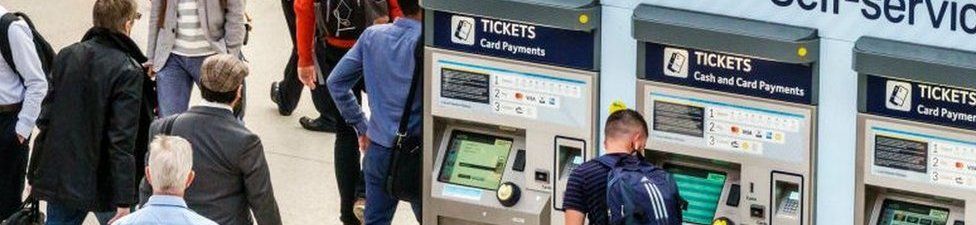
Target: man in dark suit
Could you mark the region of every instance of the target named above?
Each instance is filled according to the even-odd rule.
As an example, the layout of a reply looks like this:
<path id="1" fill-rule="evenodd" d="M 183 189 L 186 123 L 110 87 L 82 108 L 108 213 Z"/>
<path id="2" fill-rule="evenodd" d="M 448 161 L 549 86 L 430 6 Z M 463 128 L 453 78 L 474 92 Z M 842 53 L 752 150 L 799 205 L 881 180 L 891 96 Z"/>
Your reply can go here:
<path id="1" fill-rule="evenodd" d="M 235 118 L 232 109 L 240 100 L 243 80 L 248 73 L 248 67 L 235 56 L 223 54 L 209 57 L 202 64 L 199 88 L 204 102 L 186 112 L 156 121 L 150 128 L 152 136 L 162 134 L 182 137 L 193 144 L 193 169 L 196 173 L 196 182 L 187 189 L 185 197 L 188 207 L 203 216 L 223 225 L 253 224 L 252 213 L 258 225 L 277 225 L 282 224 L 272 187 L 269 170 L 260 139 Z M 148 198 L 152 189 L 147 182 L 143 182 L 140 192 L 143 204 Z"/>

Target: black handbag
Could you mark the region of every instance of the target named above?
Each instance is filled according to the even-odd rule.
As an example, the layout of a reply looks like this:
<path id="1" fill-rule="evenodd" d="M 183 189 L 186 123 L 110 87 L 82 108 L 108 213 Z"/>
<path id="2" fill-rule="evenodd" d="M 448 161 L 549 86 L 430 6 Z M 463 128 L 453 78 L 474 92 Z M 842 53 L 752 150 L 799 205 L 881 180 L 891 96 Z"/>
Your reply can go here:
<path id="1" fill-rule="evenodd" d="M 0 225 L 43 225 L 45 216 L 39 209 L 39 201 L 35 198 L 33 196 L 29 196 L 24 202 L 19 211 L 16 212 L 1 222 Z"/>
<path id="2" fill-rule="evenodd" d="M 403 112 L 401 116 L 397 134 L 392 149 L 385 185 L 386 192 L 397 199 L 410 202 L 419 202 L 421 198 L 420 194 L 422 186 L 422 150 L 423 144 L 422 137 L 410 134 L 408 130 L 408 125 L 410 116 L 420 84 L 422 78 L 423 64 L 422 62 L 423 36 L 421 36 L 416 46 L 415 55 L 416 62 L 412 80 L 409 92 Z"/>

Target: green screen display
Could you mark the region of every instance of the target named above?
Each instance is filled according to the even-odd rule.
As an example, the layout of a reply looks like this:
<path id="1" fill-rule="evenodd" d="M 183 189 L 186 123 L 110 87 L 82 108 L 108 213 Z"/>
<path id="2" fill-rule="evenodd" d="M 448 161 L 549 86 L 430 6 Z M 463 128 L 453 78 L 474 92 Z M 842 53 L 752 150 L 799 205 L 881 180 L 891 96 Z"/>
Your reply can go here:
<path id="1" fill-rule="evenodd" d="M 724 186 L 727 178 L 725 173 L 720 172 L 668 164 L 664 167 L 675 178 L 679 191 L 680 196 L 688 202 L 688 208 L 682 212 L 684 222 L 694 224 L 712 224 Z"/>
<path id="2" fill-rule="evenodd" d="M 880 217 L 877 224 L 880 225 L 946 225 L 948 221 L 949 209 L 941 208 L 906 202 L 898 201 L 890 199 L 885 199 L 883 203 Z"/>
<path id="3" fill-rule="evenodd" d="M 442 182 L 490 190 L 498 189 L 513 143 L 512 139 L 482 134 L 459 131 L 453 131 L 450 142 L 445 154 L 444 159 L 438 180 Z"/>

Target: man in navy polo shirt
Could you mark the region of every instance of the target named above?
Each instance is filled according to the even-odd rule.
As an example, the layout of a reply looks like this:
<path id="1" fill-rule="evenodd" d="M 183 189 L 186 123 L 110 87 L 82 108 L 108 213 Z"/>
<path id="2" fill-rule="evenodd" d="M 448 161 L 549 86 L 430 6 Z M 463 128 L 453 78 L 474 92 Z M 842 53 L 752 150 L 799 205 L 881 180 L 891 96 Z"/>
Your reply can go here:
<path id="1" fill-rule="evenodd" d="M 610 168 L 595 160 L 589 160 L 575 169 L 570 175 L 564 197 L 563 206 L 566 211 L 565 216 L 566 225 L 583 225 L 586 218 L 592 225 L 604 225 L 609 223 L 607 204 L 607 178 Z M 627 157 L 637 152 L 643 151 L 648 135 L 647 124 L 644 118 L 636 111 L 629 109 L 620 109 L 610 115 L 605 124 L 605 136 L 604 147 L 607 155 L 615 157 Z"/>

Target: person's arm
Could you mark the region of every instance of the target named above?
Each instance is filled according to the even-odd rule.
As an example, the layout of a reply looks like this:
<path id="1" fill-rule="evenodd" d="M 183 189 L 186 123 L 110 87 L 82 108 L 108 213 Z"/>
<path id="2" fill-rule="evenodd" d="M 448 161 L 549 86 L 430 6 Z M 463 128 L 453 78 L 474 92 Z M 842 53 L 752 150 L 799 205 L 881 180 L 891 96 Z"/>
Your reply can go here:
<path id="1" fill-rule="evenodd" d="M 585 221 L 585 214 L 581 212 L 576 210 L 569 209 L 565 211 L 565 224 L 568 225 L 583 225 Z"/>
<path id="2" fill-rule="evenodd" d="M 240 56 L 245 37 L 247 32 L 245 26 L 246 22 L 245 13 L 245 4 L 244 0 L 226 0 L 227 4 L 224 16 L 224 37 L 223 39 L 227 48 L 227 53 L 236 56 Z"/>
<path id="3" fill-rule="evenodd" d="M 329 91 L 342 117 L 347 124 L 353 125 L 357 132 L 360 136 L 365 135 L 367 130 L 366 121 L 364 114 L 361 107 L 358 103 L 352 88 L 364 77 L 361 72 L 363 69 L 363 49 L 369 44 L 370 30 L 368 29 L 361 36 L 359 40 L 344 56 L 337 64 L 328 78 L 327 83 Z M 378 105 L 383 103 L 374 103 Z"/>
<path id="4" fill-rule="evenodd" d="M 158 26 L 159 21 L 161 18 L 165 18 L 165 15 L 160 15 L 162 7 L 167 7 L 162 4 L 163 0 L 150 0 L 150 15 L 148 23 L 149 30 L 147 39 L 148 43 L 146 47 L 146 51 L 148 62 L 145 62 L 149 67 L 151 71 L 156 71 L 153 65 L 154 61 L 155 53 L 159 31 L 159 30 L 163 28 Z M 160 68 L 164 65 L 158 65 Z"/>
<path id="5" fill-rule="evenodd" d="M 18 22 L 9 27 L 8 34 L 13 61 L 22 78 L 23 84 L 25 88 L 22 106 L 15 129 L 19 141 L 22 143 L 30 136 L 34 128 L 41 107 L 41 103 L 47 92 L 48 86 L 41 64 L 40 60 L 33 43 L 33 36 L 26 24 Z"/>
<path id="6" fill-rule="evenodd" d="M 306 86 L 312 89 L 315 89 L 317 77 L 314 62 L 314 47 L 316 14 L 315 9 L 314 0 L 295 0 L 293 7 L 295 12 L 296 34 L 295 38 L 298 57 L 298 72 L 299 80 Z"/>
<path id="7" fill-rule="evenodd" d="M 388 8 L 390 19 L 391 21 L 404 16 L 402 11 L 399 6 L 399 4 L 397 0 L 389 0 L 388 2 L 389 6 L 389 10 Z"/>
<path id="8" fill-rule="evenodd" d="M 257 136 L 250 136 L 251 142 L 240 157 L 237 164 L 243 177 L 245 191 L 248 202 L 258 225 L 281 225 L 282 223 L 278 207 L 272 187 L 269 168 L 264 155 L 263 146 L 260 140 Z"/>
<path id="9" fill-rule="evenodd" d="M 135 159 L 133 155 L 139 123 L 139 113 L 141 109 L 141 97 L 144 78 L 143 72 L 137 69 L 124 71 L 112 86 L 109 112 L 107 117 L 108 121 L 106 130 L 109 142 L 108 151 L 111 182 L 114 190 L 112 202 L 118 208 L 117 213 L 113 221 L 128 214 L 130 206 L 137 203 L 134 197 L 136 192 L 135 187 Z"/>
<path id="10" fill-rule="evenodd" d="M 585 200 L 588 199 L 586 187 L 581 170 L 577 166 L 577 169 L 573 170 L 567 182 L 566 190 L 564 191 L 563 202 L 563 207 L 565 210 L 565 225 L 582 225 L 585 221 L 586 213 L 589 209 L 588 203 Z"/>

